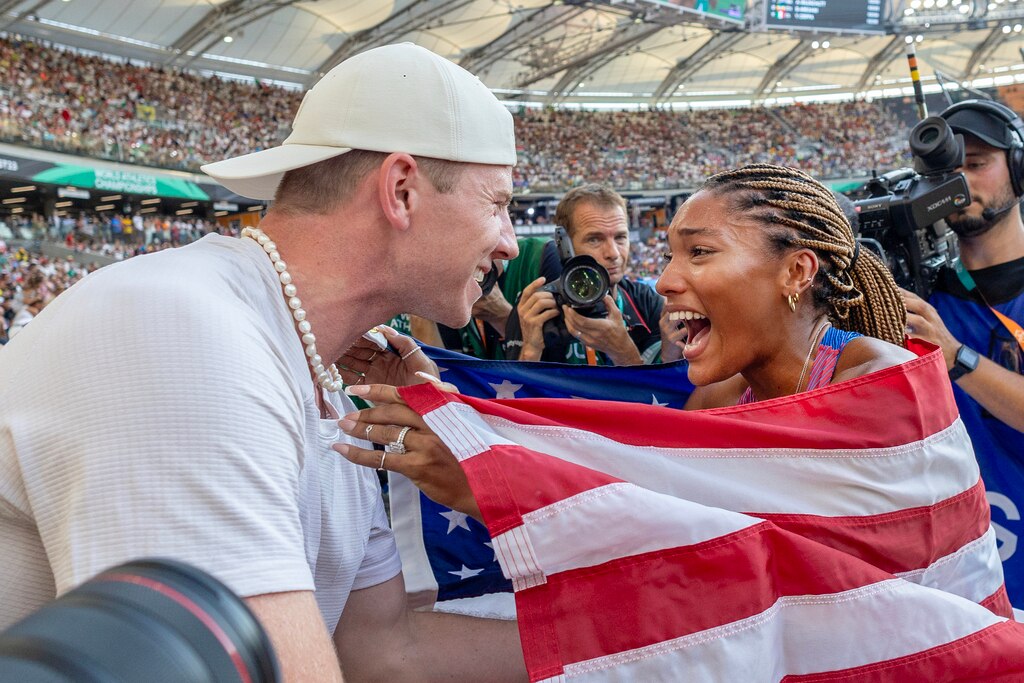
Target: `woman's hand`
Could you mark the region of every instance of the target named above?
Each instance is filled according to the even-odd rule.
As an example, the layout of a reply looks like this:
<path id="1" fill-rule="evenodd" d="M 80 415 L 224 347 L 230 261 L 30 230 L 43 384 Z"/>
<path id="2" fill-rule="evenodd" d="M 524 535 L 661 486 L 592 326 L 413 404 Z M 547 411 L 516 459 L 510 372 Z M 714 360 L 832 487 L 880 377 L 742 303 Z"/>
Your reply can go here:
<path id="1" fill-rule="evenodd" d="M 385 446 L 386 451 L 366 450 L 350 444 L 336 444 L 331 447 L 353 463 L 374 469 L 392 471 L 406 476 L 433 501 L 482 520 L 480 511 L 471 491 L 465 474 L 455 456 L 431 430 L 417 413 L 407 406 L 394 386 L 378 385 L 350 386 L 350 393 L 373 403 L 375 407 L 349 414 L 339 421 L 340 429 L 351 436 L 366 439 Z"/>
<path id="2" fill-rule="evenodd" d="M 403 386 L 420 383 L 427 381 L 415 373 L 423 372 L 434 377 L 438 375 L 437 365 L 424 354 L 415 340 L 398 332 L 389 326 L 381 325 L 374 329 L 382 333 L 395 351 L 383 350 L 372 340 L 362 337 L 336 362 L 345 385 L 382 384 Z"/>

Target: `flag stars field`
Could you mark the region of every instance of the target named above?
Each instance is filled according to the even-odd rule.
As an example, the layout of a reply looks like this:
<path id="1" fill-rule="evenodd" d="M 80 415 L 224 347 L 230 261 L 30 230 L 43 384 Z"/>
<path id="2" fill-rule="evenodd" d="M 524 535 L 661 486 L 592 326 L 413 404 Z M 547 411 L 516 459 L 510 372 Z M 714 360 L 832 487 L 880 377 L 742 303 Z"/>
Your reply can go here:
<path id="1" fill-rule="evenodd" d="M 514 384 L 506 379 L 499 384 L 489 383 L 496 393 L 496 398 L 501 399 L 512 399 L 516 398 L 516 392 L 523 388 L 523 384 Z"/>
<path id="2" fill-rule="evenodd" d="M 449 521 L 447 532 L 449 534 L 457 528 L 462 528 L 468 531 L 470 530 L 468 523 L 468 515 L 464 513 L 451 510 L 438 513 Z"/>
<path id="3" fill-rule="evenodd" d="M 468 568 L 464 565 L 462 565 L 461 570 L 455 571 L 449 571 L 448 573 L 456 576 L 463 580 L 477 576 L 485 570 L 481 569 L 472 569 Z"/>

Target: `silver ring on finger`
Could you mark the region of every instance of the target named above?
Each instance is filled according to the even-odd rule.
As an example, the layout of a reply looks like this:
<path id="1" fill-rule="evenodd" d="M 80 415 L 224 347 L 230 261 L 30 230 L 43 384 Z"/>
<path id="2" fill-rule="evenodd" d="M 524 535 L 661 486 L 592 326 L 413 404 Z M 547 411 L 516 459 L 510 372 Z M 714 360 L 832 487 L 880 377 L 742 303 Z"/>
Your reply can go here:
<path id="1" fill-rule="evenodd" d="M 400 357 L 403 362 L 405 360 L 417 352 L 421 351 L 421 347 L 417 345 L 411 350 L 407 352 Z"/>
<path id="2" fill-rule="evenodd" d="M 407 452 L 407 450 L 404 444 L 404 440 L 411 427 L 406 426 L 401 429 L 396 440 L 387 444 L 384 448 L 386 452 L 399 454 L 403 454 Z"/>
<path id="3" fill-rule="evenodd" d="M 370 434 L 372 429 L 375 426 L 371 424 L 366 426 L 365 431 L 365 437 L 367 441 L 371 440 Z"/>
<path id="4" fill-rule="evenodd" d="M 382 454 L 379 466 L 376 469 L 379 471 L 385 471 L 385 463 L 386 457 L 388 453 L 386 449 Z"/>

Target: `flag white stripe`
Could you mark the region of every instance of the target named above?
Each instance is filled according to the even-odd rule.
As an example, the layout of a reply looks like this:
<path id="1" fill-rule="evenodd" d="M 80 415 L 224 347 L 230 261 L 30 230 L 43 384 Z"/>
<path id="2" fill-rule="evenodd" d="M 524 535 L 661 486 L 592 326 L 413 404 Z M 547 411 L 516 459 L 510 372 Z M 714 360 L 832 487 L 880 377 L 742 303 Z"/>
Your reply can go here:
<path id="1" fill-rule="evenodd" d="M 441 407 L 428 413 L 423 416 L 425 422 L 445 444 L 449 446 L 455 456 L 460 462 L 485 451 L 494 445 L 513 445 L 514 442 L 502 437 L 489 425 L 484 421 L 483 416 L 465 404 L 447 403 Z"/>
<path id="2" fill-rule="evenodd" d="M 696 544 L 747 528 L 760 521 L 745 515 L 692 503 L 686 500 L 644 490 L 627 483 L 615 483 L 586 491 L 525 515 L 523 522 L 540 569 L 549 576 L 561 571 L 597 565 L 620 557 Z M 656 510 L 657 514 L 636 515 L 636 510 Z M 618 523 L 627 518 L 630 524 Z"/>
<path id="3" fill-rule="evenodd" d="M 528 533 L 527 540 L 516 539 L 517 547 L 529 547 L 531 553 L 529 569 L 523 577 L 533 577 L 541 571 L 546 577 L 564 571 L 592 566 L 634 555 L 696 544 L 736 532 L 758 522 L 755 518 L 640 489 L 628 483 L 614 483 L 584 492 L 524 515 L 523 526 L 512 531 Z M 1002 584 L 1002 572 L 993 530 L 991 526 L 985 534 L 948 555 L 937 559 L 927 567 L 898 575 L 915 583 L 946 591 L 979 603 L 997 591 Z M 499 555 L 504 570 L 514 576 L 523 565 L 517 557 L 514 564 L 505 565 L 506 555 Z M 658 515 L 635 515 L 636 510 L 657 509 Z M 619 524 L 621 519 L 630 519 L 630 524 Z"/>
<path id="4" fill-rule="evenodd" d="M 960 548 L 953 553 L 937 559 L 927 567 L 897 574 L 897 576 L 927 587 L 936 588 L 958 595 L 974 602 L 980 602 L 994 594 L 1003 584 L 1002 567 L 998 552 L 994 530 L 991 526 L 984 535 Z"/>
<path id="5" fill-rule="evenodd" d="M 653 645 L 565 666 L 565 680 L 588 682 L 679 680 L 709 682 L 777 683 L 785 676 L 846 669 L 894 659 L 955 641 L 1004 620 L 985 609 L 960 598 L 894 578 L 869 586 L 825 596 L 813 595 L 782 598 L 765 612 L 736 622 Z"/>
<path id="6" fill-rule="evenodd" d="M 522 426 L 494 416 L 482 417 L 498 435 L 485 438 L 512 443 L 630 481 L 643 488 L 684 498 L 713 507 L 752 512 L 852 516 L 881 514 L 901 509 L 932 505 L 976 486 L 980 475 L 968 435 L 959 418 L 950 427 L 918 442 L 888 448 L 848 450 L 654 448 L 628 445 L 588 432 L 565 427 Z"/>
<path id="7" fill-rule="evenodd" d="M 542 584 L 546 581 L 541 565 L 537 558 L 530 536 L 524 526 L 517 526 L 509 531 L 498 535 L 492 538 L 494 550 L 505 577 L 513 580 L 513 586 L 516 591 Z"/>
<path id="8" fill-rule="evenodd" d="M 392 512 L 392 526 L 402 564 L 402 571 L 407 593 L 417 593 L 423 591 L 438 591 L 438 584 L 431 568 L 423 538 L 420 499 L 420 491 L 404 476 L 388 471 L 389 491 L 389 502 Z M 403 511 L 395 515 L 394 511 Z"/>

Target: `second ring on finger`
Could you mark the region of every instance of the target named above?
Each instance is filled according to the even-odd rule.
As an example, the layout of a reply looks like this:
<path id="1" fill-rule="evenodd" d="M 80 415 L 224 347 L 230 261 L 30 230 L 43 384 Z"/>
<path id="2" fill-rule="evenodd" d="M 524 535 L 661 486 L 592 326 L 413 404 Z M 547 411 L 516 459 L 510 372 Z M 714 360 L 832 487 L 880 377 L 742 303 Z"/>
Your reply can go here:
<path id="1" fill-rule="evenodd" d="M 364 434 L 366 439 L 376 444 L 385 446 L 389 444 L 397 443 L 400 437 L 404 446 L 409 448 L 408 439 L 414 431 L 412 427 L 392 424 L 388 425 L 376 424 L 369 424 L 364 429 Z M 401 434 L 405 429 L 405 435 Z"/>

